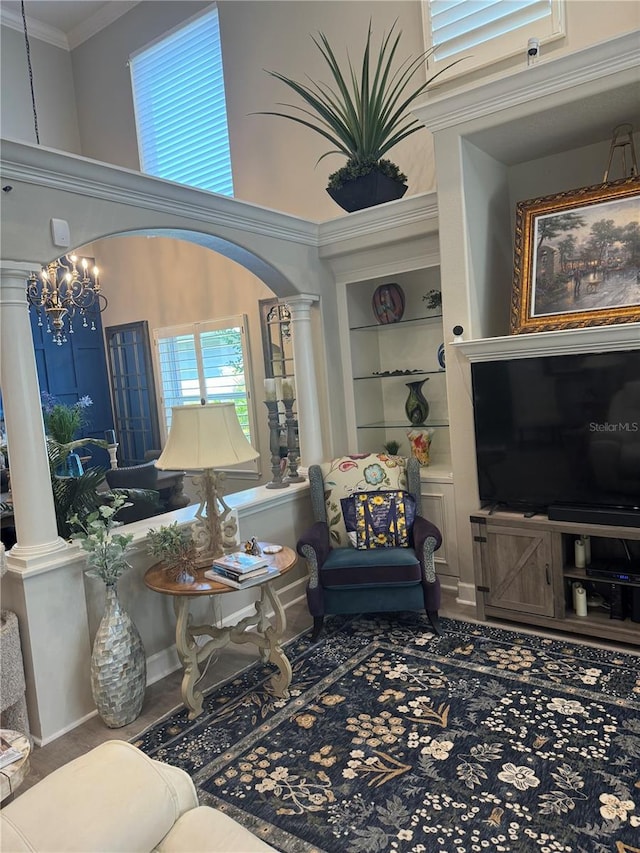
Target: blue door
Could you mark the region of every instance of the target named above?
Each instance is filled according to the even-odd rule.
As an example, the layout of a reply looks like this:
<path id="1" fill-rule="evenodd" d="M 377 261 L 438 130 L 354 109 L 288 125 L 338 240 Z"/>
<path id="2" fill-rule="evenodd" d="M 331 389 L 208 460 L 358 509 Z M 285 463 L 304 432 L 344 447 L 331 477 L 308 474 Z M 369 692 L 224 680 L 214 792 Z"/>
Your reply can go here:
<path id="1" fill-rule="evenodd" d="M 46 325 L 39 326 L 36 311 L 29 309 L 40 391 L 53 396 L 58 402 L 72 405 L 83 397 L 89 396 L 93 404 L 85 410 L 87 422 L 78 436 L 105 439 L 105 430 L 113 430 L 113 419 L 101 321 L 99 314 L 95 320 L 95 332 L 79 323 L 74 324 L 74 333 L 67 335 L 67 341 L 59 346 L 52 339 L 52 333 L 47 333 Z M 84 467 L 110 467 L 108 451 L 88 444 L 81 452 L 82 457 L 88 457 Z"/>
<path id="2" fill-rule="evenodd" d="M 145 320 L 105 328 L 106 345 L 109 361 L 117 439 L 119 443 L 118 456 L 120 466 L 129 466 L 144 462 L 146 452 L 160 450 L 161 444 L 157 402 L 153 372 L 148 324 Z"/>

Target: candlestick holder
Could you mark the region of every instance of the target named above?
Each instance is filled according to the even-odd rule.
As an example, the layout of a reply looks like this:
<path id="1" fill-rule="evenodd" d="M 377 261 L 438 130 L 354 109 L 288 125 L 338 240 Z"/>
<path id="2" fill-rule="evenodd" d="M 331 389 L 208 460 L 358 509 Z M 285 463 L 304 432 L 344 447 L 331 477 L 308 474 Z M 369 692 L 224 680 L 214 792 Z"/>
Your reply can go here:
<path id="1" fill-rule="evenodd" d="M 264 486 L 269 489 L 276 489 L 288 487 L 289 483 L 283 481 L 283 475 L 281 467 L 280 450 L 280 421 L 277 400 L 265 400 L 265 404 L 268 410 L 268 421 L 270 433 L 271 466 L 272 474 L 272 480 Z"/>
<path id="2" fill-rule="evenodd" d="M 298 422 L 293 412 L 293 405 L 296 398 L 286 398 L 282 400 L 285 410 L 285 419 L 287 431 L 287 444 L 288 454 L 287 459 L 289 471 L 285 479 L 288 482 L 301 482 L 305 481 L 305 477 L 298 473 L 299 457 L 298 434 Z"/>
<path id="3" fill-rule="evenodd" d="M 119 445 L 118 443 L 107 445 L 107 450 L 109 455 L 110 461 L 110 466 L 112 470 L 117 469 L 118 465 L 117 456 L 117 452 Z"/>

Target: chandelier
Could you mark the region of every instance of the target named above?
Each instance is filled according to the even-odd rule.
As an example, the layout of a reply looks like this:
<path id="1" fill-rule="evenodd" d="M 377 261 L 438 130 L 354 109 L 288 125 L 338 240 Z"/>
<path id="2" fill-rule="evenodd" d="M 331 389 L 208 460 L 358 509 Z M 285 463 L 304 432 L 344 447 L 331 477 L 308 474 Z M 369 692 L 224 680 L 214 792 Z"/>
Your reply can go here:
<path id="1" fill-rule="evenodd" d="M 82 326 L 95 331 L 96 327 L 95 322 L 99 315 L 107 306 L 107 299 L 102 295 L 98 278 L 98 269 L 95 265 L 91 270 L 90 265 L 86 258 L 80 259 L 72 253 L 53 261 L 43 268 L 39 277 L 33 272 L 27 283 L 27 299 L 30 306 L 35 308 L 38 318 L 38 326 L 44 326 L 43 317 L 46 321 L 47 333 L 52 334 L 53 341 L 59 346 L 68 341 L 67 334 L 74 334 L 73 322 L 78 314 L 82 319 Z"/>

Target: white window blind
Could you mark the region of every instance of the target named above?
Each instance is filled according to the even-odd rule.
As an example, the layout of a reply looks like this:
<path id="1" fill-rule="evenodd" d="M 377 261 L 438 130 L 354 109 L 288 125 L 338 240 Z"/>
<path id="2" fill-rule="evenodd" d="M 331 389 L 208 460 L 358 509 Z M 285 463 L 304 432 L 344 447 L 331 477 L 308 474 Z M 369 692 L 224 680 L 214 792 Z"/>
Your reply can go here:
<path id="1" fill-rule="evenodd" d="M 130 66 L 141 169 L 149 174 L 231 196 L 233 189 L 218 13 L 215 7 L 130 58 Z"/>
<path id="2" fill-rule="evenodd" d="M 198 405 L 202 402 L 234 402 L 242 429 L 250 442 L 255 434 L 255 419 L 249 391 L 248 367 L 250 363 L 247 344 L 246 317 L 239 315 L 234 317 L 200 323 L 154 330 L 154 337 L 160 385 L 161 404 L 167 435 L 171 424 L 172 406 Z"/>
<path id="3" fill-rule="evenodd" d="M 428 23 L 427 42 L 436 49 L 434 56 L 436 63 L 465 55 L 469 58 L 456 67 L 459 74 L 476 67 L 497 61 L 520 51 L 525 60 L 528 38 L 537 37 L 541 43 L 564 34 L 564 0 L 428 0 Z"/>

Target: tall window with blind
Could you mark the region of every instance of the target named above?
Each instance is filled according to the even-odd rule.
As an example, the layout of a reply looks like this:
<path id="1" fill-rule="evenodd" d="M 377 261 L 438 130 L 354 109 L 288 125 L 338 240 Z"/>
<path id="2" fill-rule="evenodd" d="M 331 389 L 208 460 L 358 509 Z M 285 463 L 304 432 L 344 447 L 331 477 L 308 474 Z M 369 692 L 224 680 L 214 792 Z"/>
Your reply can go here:
<path id="1" fill-rule="evenodd" d="M 543 45 L 554 39 L 563 37 L 565 33 L 564 20 L 564 0 L 424 0 L 426 45 L 435 49 L 430 63 L 437 67 L 438 63 L 464 58 L 456 67 L 456 73 L 463 73 L 520 53 L 525 66 L 528 40 L 535 37 Z"/>
<path id="2" fill-rule="evenodd" d="M 241 426 L 249 441 L 253 443 L 255 439 L 255 418 L 249 389 L 250 385 L 247 373 L 249 362 L 246 316 L 239 315 L 229 318 L 154 330 L 154 341 L 158 370 L 165 437 L 170 428 L 172 406 L 198 405 L 202 402 L 234 402 Z"/>
<path id="3" fill-rule="evenodd" d="M 141 170 L 148 174 L 223 194 L 233 196 L 233 188 L 218 12 L 214 6 L 130 57 L 130 67 Z"/>

